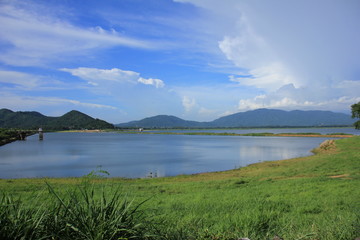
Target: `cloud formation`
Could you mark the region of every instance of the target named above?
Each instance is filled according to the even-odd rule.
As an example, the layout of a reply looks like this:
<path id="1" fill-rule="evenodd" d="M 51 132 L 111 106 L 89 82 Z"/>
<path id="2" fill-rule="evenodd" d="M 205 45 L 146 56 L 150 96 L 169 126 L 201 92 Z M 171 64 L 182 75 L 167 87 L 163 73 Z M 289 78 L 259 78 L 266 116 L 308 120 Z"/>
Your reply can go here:
<path id="1" fill-rule="evenodd" d="M 8 84 L 12 87 L 26 89 L 32 89 L 38 86 L 39 86 L 39 82 L 41 81 L 39 77 L 29 74 L 20 72 L 3 70 L 0 70 L 0 83 L 4 83 Z"/>
<path id="2" fill-rule="evenodd" d="M 85 102 L 78 101 L 78 100 L 62 98 L 54 97 L 39 97 L 33 96 L 27 95 L 29 96 L 23 96 L 12 94 L 5 92 L 0 92 L 2 96 L 1 95 L 1 100 L 2 104 L 3 104 L 9 108 L 14 109 L 24 110 L 29 109 L 27 110 L 32 110 L 39 107 L 48 106 L 60 106 L 64 104 L 68 104 L 74 107 L 83 107 L 90 108 L 105 109 L 109 109 L 116 110 L 117 108 L 113 106 L 93 103 Z"/>
<path id="3" fill-rule="evenodd" d="M 307 110 L 316 110 L 320 109 L 334 111 L 342 111 L 346 110 L 350 110 L 350 105 L 360 101 L 360 97 L 357 93 L 360 88 L 360 81 L 346 81 L 336 86 L 331 87 L 325 86 L 323 87 L 320 93 L 318 88 L 306 87 L 297 88 L 292 84 L 285 85 L 277 90 L 269 93 L 251 98 L 243 99 L 239 100 L 238 109 L 242 111 L 250 110 L 260 108 L 273 108 L 291 110 L 300 108 Z M 355 88 L 350 92 L 348 87 L 349 85 Z"/>
<path id="4" fill-rule="evenodd" d="M 76 76 L 82 79 L 87 80 L 89 84 L 96 85 L 100 82 L 105 81 L 111 81 L 120 83 L 125 82 L 132 83 L 136 83 L 137 79 L 139 78 L 140 74 L 136 72 L 123 70 L 117 68 L 109 69 L 102 69 L 92 68 L 80 67 L 75 69 L 63 68 L 59 70 L 70 73 L 74 76 Z"/>
<path id="5" fill-rule="evenodd" d="M 186 112 L 190 112 L 191 111 L 197 106 L 196 101 L 194 98 L 191 98 L 187 96 L 183 96 L 182 101 L 183 106 Z"/>
<path id="6" fill-rule="evenodd" d="M 22 66 L 33 66 L 42 65 L 69 56 L 86 55 L 90 51 L 117 46 L 125 46 L 137 48 L 153 48 L 152 44 L 148 42 L 124 36 L 113 30 L 106 30 L 99 26 L 86 28 L 76 26 L 53 15 L 47 14 L 47 12 L 53 13 L 53 9 L 48 9 L 33 2 L 26 4 L 25 2 L 13 1 L 4 1 L 0 6 L 0 30 L 2 34 L 0 36 L 0 41 L 4 44 L 8 45 L 7 49 L 0 54 L 0 61 L 9 65 Z"/>
<path id="7" fill-rule="evenodd" d="M 71 73 L 72 75 L 88 81 L 88 83 L 92 85 L 97 86 L 105 81 L 108 81 L 118 83 L 133 83 L 131 84 L 141 83 L 147 85 L 151 85 L 157 88 L 161 88 L 165 86 L 164 82 L 159 79 L 155 79 L 151 78 L 147 79 L 140 77 L 140 73 L 134 72 L 135 71 L 122 70 L 117 68 L 109 69 L 100 69 L 94 68 L 78 67 L 80 68 L 73 69 L 63 68 L 59 70 Z"/>
<path id="8" fill-rule="evenodd" d="M 288 72 L 286 68 L 282 64 L 278 62 L 274 62 L 266 66 L 250 69 L 247 76 L 240 76 L 236 77 L 233 75 L 229 75 L 229 80 L 233 82 L 237 82 L 242 85 L 252 86 L 269 91 L 273 91 L 285 85 L 289 84 L 293 84 L 297 82 L 294 78 L 292 74 Z"/>
<path id="9" fill-rule="evenodd" d="M 137 81 L 143 84 L 148 85 L 152 85 L 156 87 L 157 88 L 161 88 L 165 86 L 164 82 L 163 81 L 159 79 L 155 79 L 151 78 L 147 79 L 140 77 Z"/>
<path id="10" fill-rule="evenodd" d="M 360 2 L 355 0 L 344 2 L 340 0 L 329 1 L 321 0 L 315 2 L 310 0 L 291 2 L 284 0 L 278 0 L 274 2 L 252 1 L 240 1 L 228 0 L 226 5 L 215 0 L 176 0 L 180 2 L 187 2 L 206 9 L 227 23 L 227 27 L 221 30 L 222 39 L 218 41 L 218 45 L 224 56 L 238 68 L 238 73 L 229 75 L 229 80 L 243 86 L 251 86 L 264 91 L 264 93 L 251 98 L 239 97 L 239 110 L 247 110 L 262 107 L 285 108 L 307 108 L 330 109 L 337 111 L 345 111 L 348 107 L 349 101 L 357 99 L 358 93 L 354 89 L 360 81 L 359 70 L 360 62 L 355 59 L 360 53 L 358 45 L 360 41 Z M 212 22 L 210 24 L 216 25 L 218 23 Z"/>

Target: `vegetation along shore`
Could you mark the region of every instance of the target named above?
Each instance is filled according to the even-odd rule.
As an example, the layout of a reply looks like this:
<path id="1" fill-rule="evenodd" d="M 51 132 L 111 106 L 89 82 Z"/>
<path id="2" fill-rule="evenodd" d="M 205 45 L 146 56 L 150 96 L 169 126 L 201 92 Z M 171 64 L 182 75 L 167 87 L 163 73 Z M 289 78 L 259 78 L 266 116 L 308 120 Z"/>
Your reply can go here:
<path id="1" fill-rule="evenodd" d="M 6 129 L 0 128 L 0 146 L 4 145 L 11 142 L 19 140 L 23 140 L 28 136 L 32 135 L 36 133 L 36 131 L 32 130 L 14 129 Z"/>
<path id="2" fill-rule="evenodd" d="M 319 137 L 340 138 L 346 138 L 354 136 L 355 135 L 343 133 L 334 133 L 326 134 L 307 132 L 309 133 L 271 133 L 267 132 L 259 133 L 246 133 L 242 134 L 225 132 L 220 133 L 214 132 L 176 132 L 166 131 L 168 132 L 160 131 L 139 131 L 137 130 L 125 131 L 121 130 L 123 131 L 117 131 L 120 133 L 143 134 L 155 134 L 176 135 L 200 135 L 221 136 L 252 136 L 257 137 L 255 136 L 277 137 Z"/>
<path id="3" fill-rule="evenodd" d="M 104 170 L 95 171 L 82 178 L 0 179 L 0 239 L 197 239 L 290 239 L 334 239 L 353 240 L 360 236 L 360 188 L 360 136 L 326 142 L 315 150 L 315 155 L 307 157 L 260 163 L 229 171 L 160 178 L 132 179 L 110 178 Z"/>

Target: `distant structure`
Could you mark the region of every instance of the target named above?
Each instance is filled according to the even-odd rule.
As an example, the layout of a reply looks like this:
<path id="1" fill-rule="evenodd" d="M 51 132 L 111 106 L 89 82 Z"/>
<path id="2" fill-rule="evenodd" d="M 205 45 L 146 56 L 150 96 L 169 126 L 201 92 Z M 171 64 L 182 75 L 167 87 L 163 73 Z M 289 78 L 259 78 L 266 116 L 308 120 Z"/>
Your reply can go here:
<path id="1" fill-rule="evenodd" d="M 143 128 L 139 128 L 138 130 L 139 132 L 143 132 Z"/>
<path id="2" fill-rule="evenodd" d="M 19 140 L 24 140 L 22 141 L 26 140 L 26 132 L 25 131 L 21 131 L 20 133 L 19 131 Z"/>
<path id="3" fill-rule="evenodd" d="M 158 173 L 157 170 L 153 172 L 149 172 L 149 174 L 145 177 L 150 178 L 157 178 L 158 177 Z"/>
<path id="4" fill-rule="evenodd" d="M 44 138 L 43 133 L 43 132 L 42 128 L 39 128 L 38 132 L 39 130 L 39 140 L 43 140 L 43 136 Z"/>

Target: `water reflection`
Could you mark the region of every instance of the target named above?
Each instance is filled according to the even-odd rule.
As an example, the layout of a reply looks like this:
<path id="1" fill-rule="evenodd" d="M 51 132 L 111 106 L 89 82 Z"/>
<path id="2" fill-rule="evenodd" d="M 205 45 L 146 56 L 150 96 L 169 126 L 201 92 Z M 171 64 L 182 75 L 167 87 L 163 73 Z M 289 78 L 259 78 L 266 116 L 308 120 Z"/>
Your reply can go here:
<path id="1" fill-rule="evenodd" d="M 142 134 L 92 133 L 48 133 L 43 141 L 38 141 L 37 135 L 30 137 L 25 141 L 19 141 L 0 147 L 0 178 L 43 177 L 77 177 L 85 175 L 96 169 L 97 166 L 102 165 L 102 169 L 108 171 L 112 177 L 127 177 L 131 178 L 142 177 L 153 177 L 172 176 L 182 174 L 191 174 L 205 172 L 227 170 L 257 162 L 292 158 L 311 154 L 310 150 L 320 144 L 325 138 L 247 137 L 221 136 L 154 135 Z"/>
<path id="2" fill-rule="evenodd" d="M 276 145 L 272 144 L 268 141 L 269 142 L 264 142 L 259 139 L 259 145 L 253 145 L 251 146 L 247 145 L 243 145 L 239 147 L 239 158 L 241 161 L 238 166 L 250 165 L 248 164 L 254 163 L 253 159 L 257 159 L 258 162 L 292 158 L 297 157 L 309 155 L 309 149 L 304 149 L 304 152 L 302 153 L 299 151 L 294 151 L 294 148 L 300 147 L 288 142 L 284 142 L 280 145 Z"/>

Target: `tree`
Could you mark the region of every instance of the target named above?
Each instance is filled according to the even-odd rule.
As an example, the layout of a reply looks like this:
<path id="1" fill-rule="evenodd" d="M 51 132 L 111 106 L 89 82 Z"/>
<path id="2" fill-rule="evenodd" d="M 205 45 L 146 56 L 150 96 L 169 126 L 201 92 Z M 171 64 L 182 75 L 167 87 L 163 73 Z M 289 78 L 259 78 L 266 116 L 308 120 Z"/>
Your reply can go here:
<path id="1" fill-rule="evenodd" d="M 352 118 L 360 118 L 360 102 L 359 102 L 355 104 L 354 103 L 351 107 L 352 111 Z M 360 129 L 360 120 L 356 122 L 355 121 L 354 125 L 356 129 Z"/>

